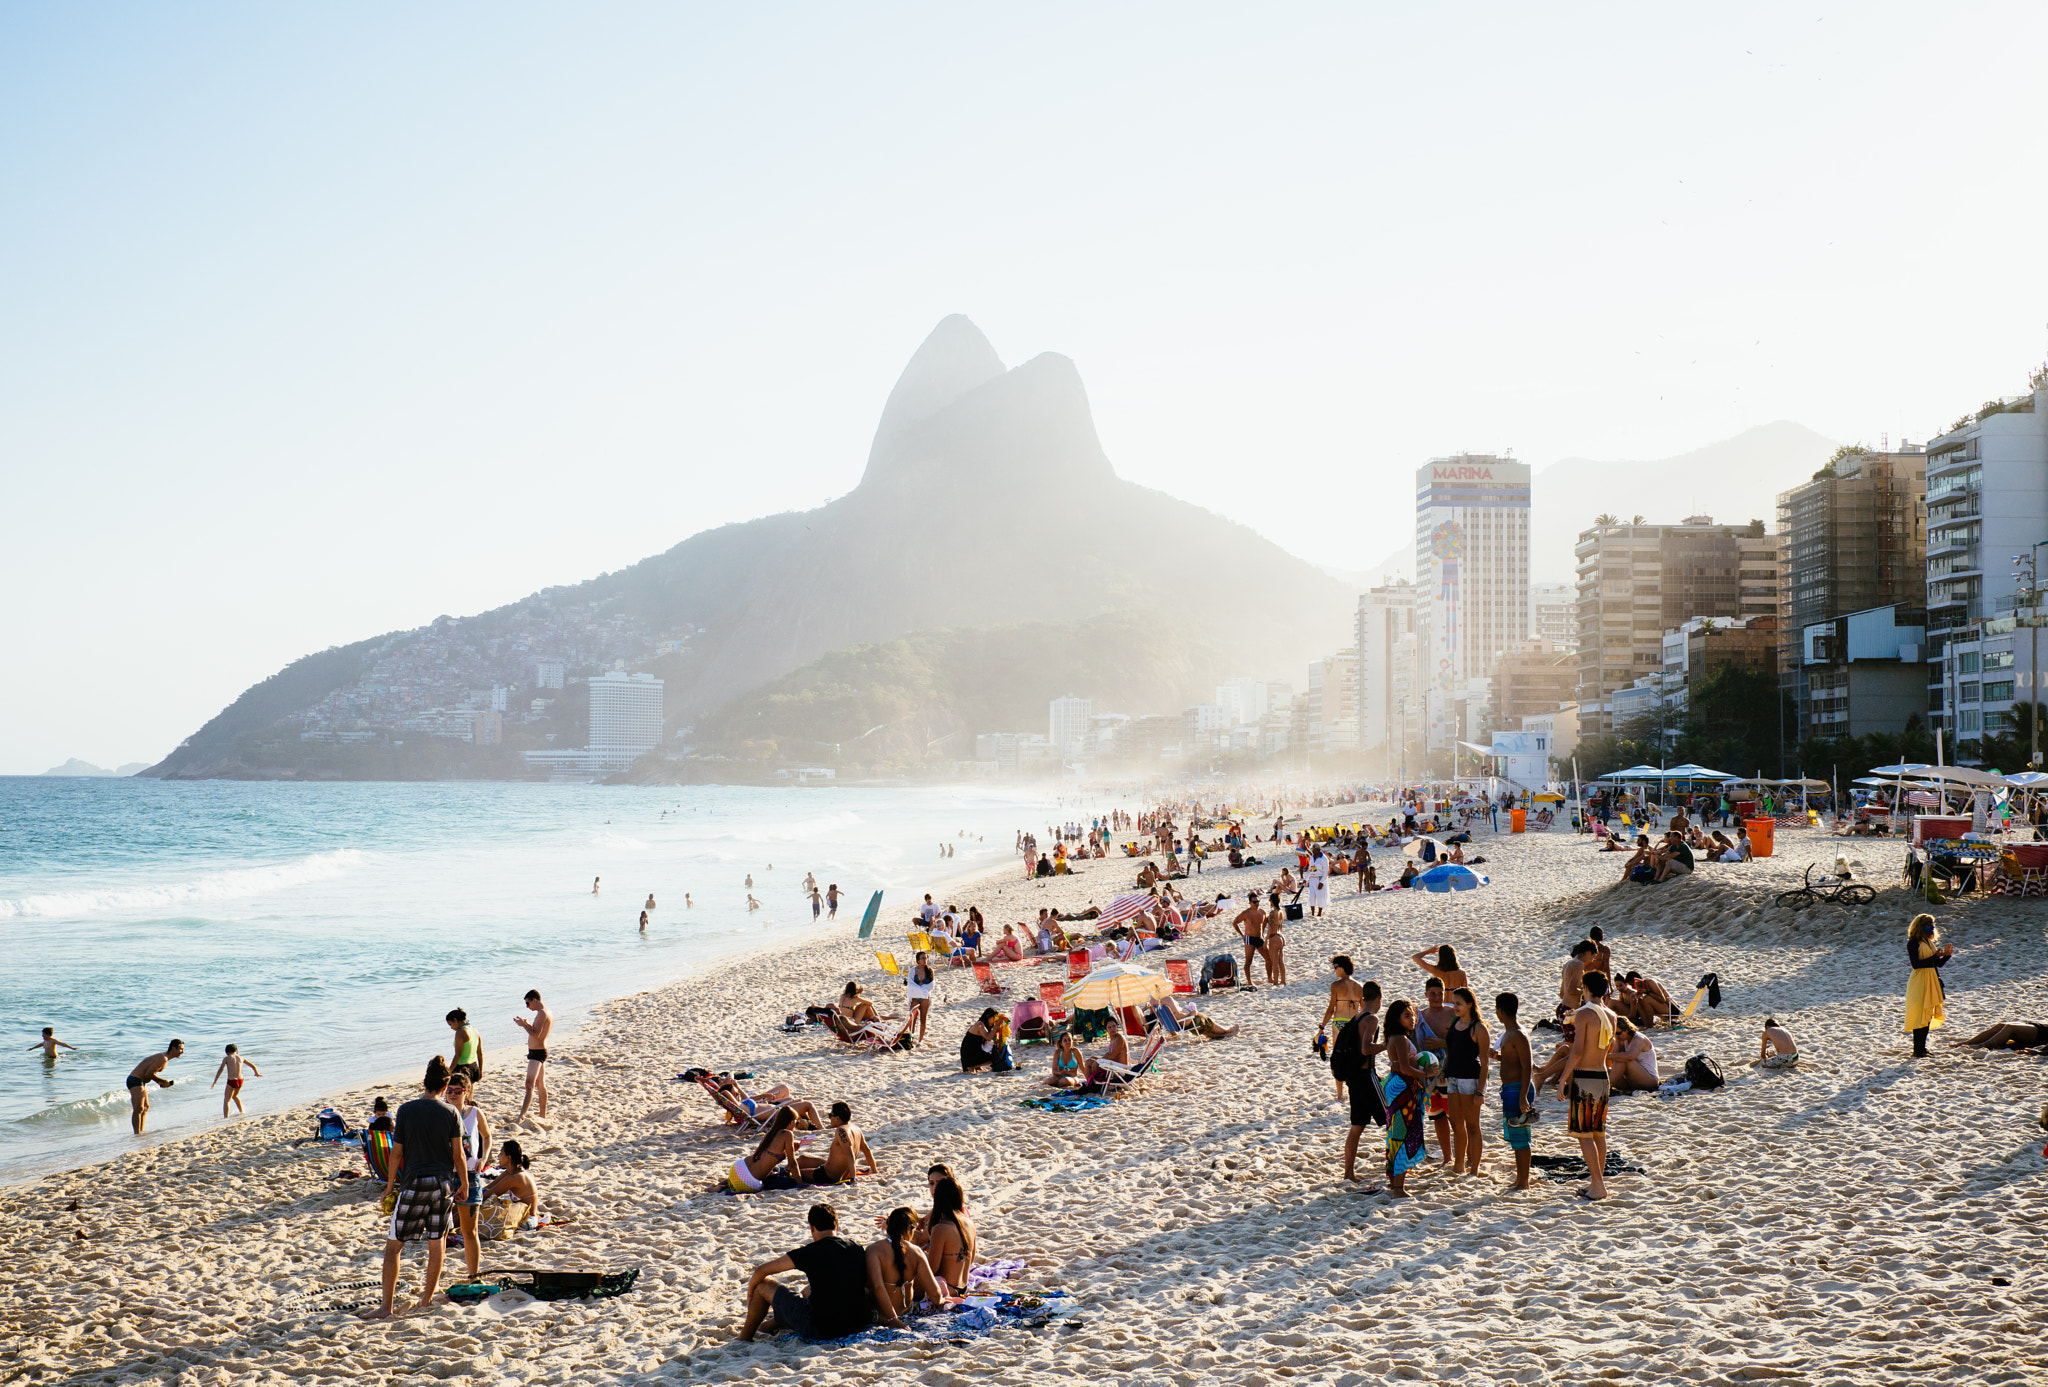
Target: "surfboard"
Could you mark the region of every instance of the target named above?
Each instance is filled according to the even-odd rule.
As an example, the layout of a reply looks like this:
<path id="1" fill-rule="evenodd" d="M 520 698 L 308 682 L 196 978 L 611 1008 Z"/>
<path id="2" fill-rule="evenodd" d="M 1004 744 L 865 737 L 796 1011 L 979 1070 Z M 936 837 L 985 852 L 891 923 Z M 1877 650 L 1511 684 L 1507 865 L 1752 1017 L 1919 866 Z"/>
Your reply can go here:
<path id="1" fill-rule="evenodd" d="M 878 918 L 884 892 L 878 890 L 873 895 L 865 911 L 859 931 L 858 937 L 862 939 L 869 938 Z"/>

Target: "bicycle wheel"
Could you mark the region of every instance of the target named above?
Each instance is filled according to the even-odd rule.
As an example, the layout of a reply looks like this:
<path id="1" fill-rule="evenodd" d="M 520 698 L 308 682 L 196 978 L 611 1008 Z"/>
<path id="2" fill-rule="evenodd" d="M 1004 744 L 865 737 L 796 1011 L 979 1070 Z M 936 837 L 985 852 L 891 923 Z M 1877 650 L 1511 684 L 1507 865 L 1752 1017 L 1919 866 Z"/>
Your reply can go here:
<path id="1" fill-rule="evenodd" d="M 1875 888 L 1860 884 L 1851 884 L 1843 888 L 1838 897 L 1842 903 L 1856 905 L 1872 903 L 1876 897 Z"/>
<path id="2" fill-rule="evenodd" d="M 1804 909 L 1814 904 L 1818 897 L 1810 891 L 1799 889 L 1780 893 L 1776 899 L 1776 904 L 1795 910 Z"/>

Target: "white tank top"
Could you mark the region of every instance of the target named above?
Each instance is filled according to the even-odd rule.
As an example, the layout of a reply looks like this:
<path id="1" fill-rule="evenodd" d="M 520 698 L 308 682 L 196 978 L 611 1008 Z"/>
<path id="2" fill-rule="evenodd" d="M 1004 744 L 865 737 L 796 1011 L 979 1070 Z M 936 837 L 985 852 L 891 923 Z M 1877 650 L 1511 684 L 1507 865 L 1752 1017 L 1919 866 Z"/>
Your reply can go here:
<path id="1" fill-rule="evenodd" d="M 479 1110 L 472 1104 L 464 1108 L 461 1114 L 464 1150 L 469 1172 L 476 1173 L 481 1165 L 479 1146 L 480 1137 L 479 1126 Z"/>

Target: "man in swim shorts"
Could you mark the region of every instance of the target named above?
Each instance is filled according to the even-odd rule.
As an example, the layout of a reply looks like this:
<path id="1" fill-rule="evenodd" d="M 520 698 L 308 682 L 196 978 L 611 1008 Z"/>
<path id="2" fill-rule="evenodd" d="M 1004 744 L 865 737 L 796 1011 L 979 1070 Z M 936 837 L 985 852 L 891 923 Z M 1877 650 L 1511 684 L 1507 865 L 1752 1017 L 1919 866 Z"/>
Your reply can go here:
<path id="1" fill-rule="evenodd" d="M 257 1077 L 261 1077 L 260 1068 L 240 1054 L 237 1044 L 230 1043 L 225 1046 L 224 1058 L 217 1069 L 213 1086 L 218 1084 L 224 1073 L 227 1078 L 227 1089 L 223 1099 L 223 1119 L 228 1117 L 231 1102 L 236 1111 L 243 1111 L 240 1094 L 245 1082 L 242 1072 L 244 1068 Z"/>
<path id="2" fill-rule="evenodd" d="M 1417 1048 L 1434 1051 L 1441 1061 L 1447 1052 L 1446 1037 L 1456 1019 L 1456 1011 L 1445 1003 L 1444 985 L 1441 979 L 1432 976 L 1424 983 L 1425 1005 L 1418 1013 L 1419 1021 L 1415 1042 Z M 1447 1097 L 1442 1087 L 1432 1086 L 1426 1111 L 1434 1124 L 1439 1146 L 1440 1164 L 1449 1166 L 1453 1157 L 1453 1146 L 1449 1122 Z"/>
<path id="3" fill-rule="evenodd" d="M 131 1102 L 133 1132 L 138 1135 L 143 1133 L 149 1106 L 147 1085 L 153 1082 L 164 1089 L 173 1085 L 174 1081 L 161 1076 L 161 1072 L 170 1061 L 181 1057 L 184 1048 L 180 1039 L 172 1038 L 164 1052 L 148 1056 L 133 1069 L 126 1080 L 126 1086 Z"/>
<path id="4" fill-rule="evenodd" d="M 1794 1039 L 1790 1032 L 1773 1018 L 1767 1017 L 1761 1032 L 1759 1063 L 1762 1067 L 1778 1068 L 1787 1067 L 1797 1062 L 1799 1057 Z"/>
<path id="5" fill-rule="evenodd" d="M 546 1044 L 552 1025 L 552 1017 L 545 1007 L 538 990 L 529 990 L 524 999 L 526 1006 L 534 1018 L 515 1017 L 515 1023 L 528 1033 L 529 1041 L 525 1096 L 519 1115 L 522 1119 L 538 1096 L 538 1117 L 546 1119 L 548 1095 L 545 1079 L 545 1065 L 548 1058 Z"/>
<path id="6" fill-rule="evenodd" d="M 807 1183 L 832 1185 L 852 1183 L 857 1175 L 881 1175 L 880 1170 L 861 1130 L 852 1124 L 850 1106 L 843 1101 L 835 1101 L 828 1111 L 831 1136 L 831 1145 L 825 1158 L 798 1156 L 797 1161 L 802 1179 Z M 865 1171 L 858 1168 L 857 1161 L 865 1163 Z"/>
<path id="7" fill-rule="evenodd" d="M 1496 1015 L 1503 1028 L 1499 1048 L 1500 1095 L 1503 1139 L 1515 1153 L 1516 1177 L 1512 1189 L 1528 1189 L 1531 1172 L 1531 1126 L 1536 1119 L 1532 1080 L 1533 1056 L 1527 1035 L 1518 1025 L 1519 1000 L 1517 994 L 1506 992 L 1496 995 Z"/>
<path id="8" fill-rule="evenodd" d="M 1606 1198 L 1605 1174 L 1606 1146 L 1604 1130 L 1610 1080 L 1606 1060 L 1616 1035 L 1613 1015 L 1602 1004 L 1609 987 L 1606 974 L 1590 969 L 1580 979 L 1588 1000 L 1574 1013 L 1574 1038 L 1559 1080 L 1558 1095 L 1570 1098 L 1568 1132 L 1578 1138 L 1589 1173 L 1589 1185 L 1580 1196 L 1595 1201 Z"/>
<path id="9" fill-rule="evenodd" d="M 464 1146 L 462 1120 L 442 1099 L 450 1073 L 441 1057 L 435 1055 L 426 1066 L 421 1095 L 399 1106 L 395 1119 L 385 1195 L 392 1201 L 392 1214 L 383 1255 L 380 1308 L 360 1312 L 358 1318 L 372 1320 L 392 1317 L 401 1250 L 406 1242 L 426 1241 L 429 1249 L 420 1294 L 413 1311 L 428 1308 L 438 1290 L 447 1233 L 456 1225 L 458 1190 L 466 1190 L 468 1159 Z"/>

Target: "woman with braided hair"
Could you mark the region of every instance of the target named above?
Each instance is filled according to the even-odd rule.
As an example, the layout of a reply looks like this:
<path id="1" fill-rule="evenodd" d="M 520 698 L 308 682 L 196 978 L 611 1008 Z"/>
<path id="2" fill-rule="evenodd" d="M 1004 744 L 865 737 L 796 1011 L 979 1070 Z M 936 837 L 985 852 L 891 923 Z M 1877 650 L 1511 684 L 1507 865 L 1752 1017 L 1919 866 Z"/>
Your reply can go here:
<path id="1" fill-rule="evenodd" d="M 956 1303 L 937 1282 L 925 1252 L 909 1239 L 917 1219 L 912 1209 L 899 1206 L 887 1216 L 884 1238 L 869 1245 L 865 1250 L 870 1287 L 875 1305 L 877 1322 L 892 1327 L 903 1327 L 903 1318 L 919 1305 L 936 1309 Z"/>

